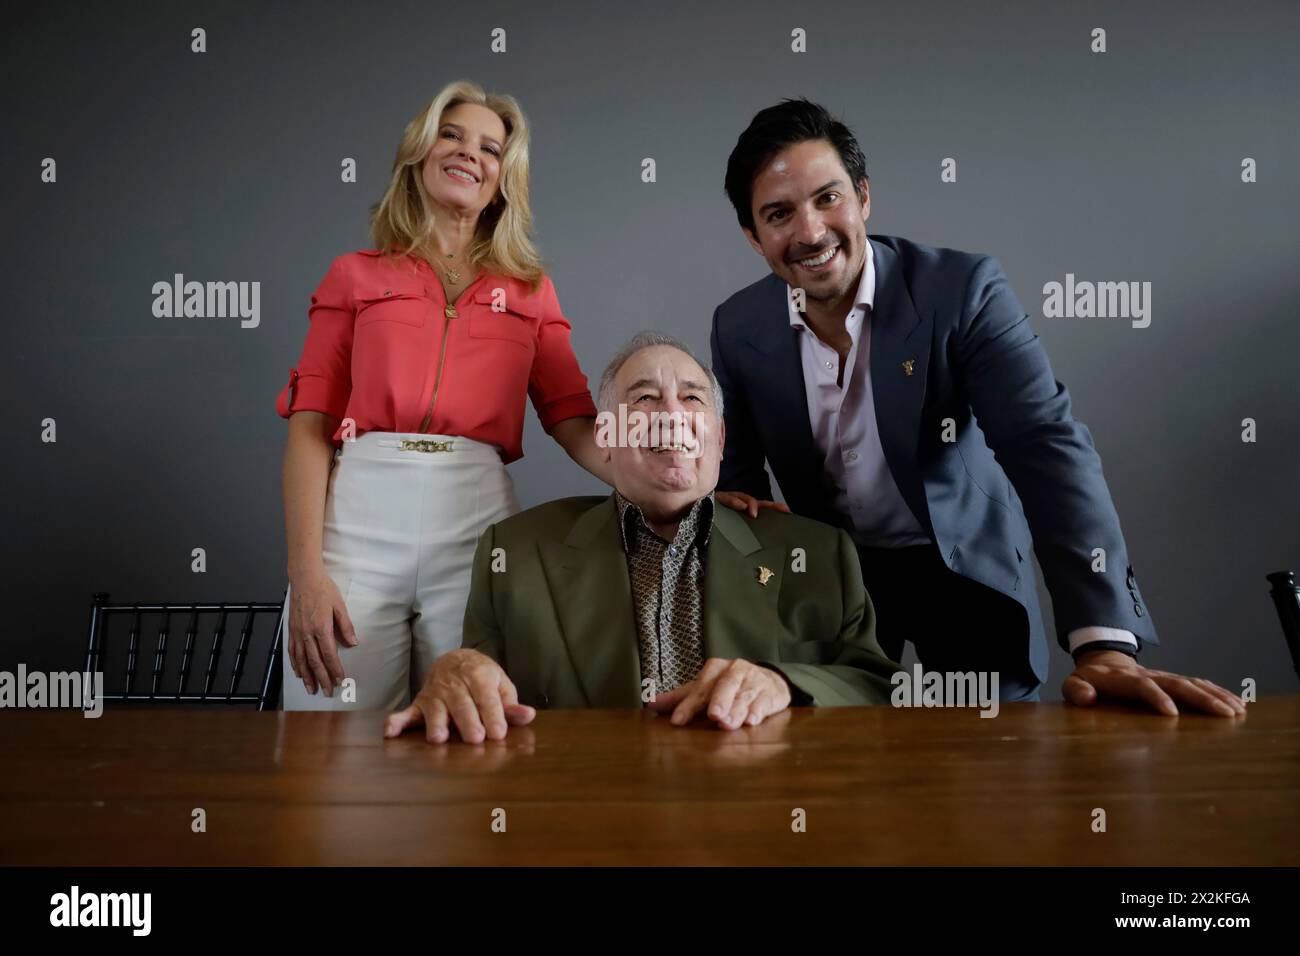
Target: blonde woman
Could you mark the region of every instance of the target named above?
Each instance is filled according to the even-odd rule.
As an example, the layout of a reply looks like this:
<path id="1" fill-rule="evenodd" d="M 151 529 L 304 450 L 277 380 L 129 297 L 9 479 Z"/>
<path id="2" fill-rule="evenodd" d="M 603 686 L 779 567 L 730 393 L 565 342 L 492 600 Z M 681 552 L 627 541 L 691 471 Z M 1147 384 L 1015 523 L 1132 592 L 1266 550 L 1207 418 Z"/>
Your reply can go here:
<path id="1" fill-rule="evenodd" d="M 283 479 L 290 593 L 285 639 L 284 709 L 360 709 L 390 711 L 403 706 L 435 658 L 459 645 L 475 544 L 485 527 L 519 510 L 506 464 L 520 458 L 525 398 L 530 398 L 544 428 L 578 464 L 608 483 L 608 464 L 593 440 L 594 403 L 570 344 L 570 328 L 530 238 L 528 127 L 516 99 L 461 81 L 447 85 L 405 129 L 387 192 L 371 217 L 373 247 L 336 258 L 312 298 L 307 343 L 278 401 L 278 413 L 289 420 Z M 355 680 L 355 700 L 337 691 L 345 677 Z"/>

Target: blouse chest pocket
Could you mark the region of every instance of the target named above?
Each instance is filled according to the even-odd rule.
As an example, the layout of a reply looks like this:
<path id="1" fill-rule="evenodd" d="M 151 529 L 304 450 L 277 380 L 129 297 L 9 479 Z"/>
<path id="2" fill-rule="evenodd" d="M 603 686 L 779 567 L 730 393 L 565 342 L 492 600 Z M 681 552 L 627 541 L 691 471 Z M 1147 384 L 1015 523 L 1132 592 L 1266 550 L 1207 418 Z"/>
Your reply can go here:
<path id="1" fill-rule="evenodd" d="M 539 313 L 539 305 L 534 298 L 509 297 L 506 289 L 497 287 L 479 289 L 474 296 L 475 308 L 472 313 L 468 325 L 469 335 L 474 338 L 510 341 L 530 351 L 535 345 L 535 321 Z"/>
<path id="2" fill-rule="evenodd" d="M 395 322 L 405 325 L 419 327 L 424 325 L 433 305 L 426 294 L 423 284 L 416 280 L 400 278 L 394 278 L 377 282 L 370 281 L 358 286 L 355 294 L 356 304 L 355 328 L 359 329 L 377 322 Z"/>

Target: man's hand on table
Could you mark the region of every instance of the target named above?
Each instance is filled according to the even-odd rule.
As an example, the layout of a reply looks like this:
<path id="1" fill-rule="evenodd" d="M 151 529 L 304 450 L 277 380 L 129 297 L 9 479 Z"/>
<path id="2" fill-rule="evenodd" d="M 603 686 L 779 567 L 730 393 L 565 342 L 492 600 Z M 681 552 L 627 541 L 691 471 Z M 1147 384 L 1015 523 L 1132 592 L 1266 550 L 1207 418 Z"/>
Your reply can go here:
<path id="1" fill-rule="evenodd" d="M 534 708 L 519 704 L 516 688 L 497 662 L 477 650 L 459 649 L 441 656 L 429 670 L 421 689 L 408 708 L 389 715 L 385 723 L 385 737 L 396 737 L 409 728 L 424 726 L 428 743 L 443 743 L 449 740 L 452 724 L 467 743 L 481 743 L 486 739 L 499 740 L 505 737 L 509 725 L 520 726 L 530 723 L 537 713 Z"/>
<path id="2" fill-rule="evenodd" d="M 775 670 L 739 659 L 731 660 L 712 658 L 706 661 L 696 679 L 665 693 L 657 694 L 648 706 L 658 713 L 671 713 L 671 723 L 680 726 L 688 723 L 703 711 L 720 726 L 729 730 L 758 724 L 766 718 L 787 709 L 791 702 L 790 686 L 782 674 Z"/>
<path id="3" fill-rule="evenodd" d="M 509 726 L 524 726 L 536 717 L 536 709 L 518 703 L 517 690 L 498 663 L 477 651 L 462 649 L 445 654 L 430 668 L 420 692 L 409 707 L 386 717 L 384 737 L 396 737 L 411 728 L 424 727 L 427 742 L 447 743 L 453 725 L 465 742 L 474 743 L 505 738 Z M 648 706 L 657 713 L 671 713 L 671 723 L 680 727 L 688 723 L 703 711 L 725 730 L 754 725 L 788 708 L 792 698 L 789 684 L 778 671 L 743 660 L 708 659 L 696 679 L 656 698 Z"/>
<path id="4" fill-rule="evenodd" d="M 1163 716 L 1178 716 L 1180 704 L 1187 709 L 1224 717 L 1244 716 L 1246 709 L 1244 702 L 1229 691 L 1209 681 L 1143 667 L 1133 658 L 1119 650 L 1084 651 L 1078 655 L 1074 672 L 1064 680 L 1062 691 L 1065 701 L 1078 706 L 1090 706 L 1100 699 L 1142 703 Z"/>

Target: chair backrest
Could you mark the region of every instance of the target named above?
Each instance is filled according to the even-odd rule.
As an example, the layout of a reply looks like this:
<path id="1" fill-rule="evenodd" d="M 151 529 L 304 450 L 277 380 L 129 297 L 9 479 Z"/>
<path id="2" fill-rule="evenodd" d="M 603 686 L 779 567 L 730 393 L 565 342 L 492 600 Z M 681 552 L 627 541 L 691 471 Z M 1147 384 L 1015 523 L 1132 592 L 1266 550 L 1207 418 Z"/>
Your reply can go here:
<path id="1" fill-rule="evenodd" d="M 1296 673 L 1300 677 L 1300 586 L 1296 583 L 1294 571 L 1280 571 L 1267 575 L 1267 579 L 1272 585 L 1271 592 Z"/>
<path id="2" fill-rule="evenodd" d="M 84 673 L 104 672 L 103 700 L 140 704 L 204 705 L 208 704 L 255 705 L 258 711 L 277 708 L 282 682 L 280 644 L 285 601 L 260 603 L 112 604 L 107 593 L 99 592 L 93 595 Z M 265 662 L 260 669 L 249 670 L 249 661 Z"/>

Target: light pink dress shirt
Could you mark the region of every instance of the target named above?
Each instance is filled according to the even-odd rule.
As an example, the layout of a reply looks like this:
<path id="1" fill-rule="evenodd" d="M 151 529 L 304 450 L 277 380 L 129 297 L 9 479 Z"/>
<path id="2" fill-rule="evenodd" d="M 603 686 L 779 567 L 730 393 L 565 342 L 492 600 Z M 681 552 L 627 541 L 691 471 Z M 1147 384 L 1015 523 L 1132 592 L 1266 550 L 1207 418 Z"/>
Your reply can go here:
<path id="1" fill-rule="evenodd" d="M 878 431 L 870 372 L 870 320 L 875 288 L 874 256 L 869 243 L 854 306 L 846 318 L 846 328 L 853 342 L 844 364 L 843 386 L 839 385 L 839 356 L 835 349 L 821 341 L 796 308 L 792 289 L 788 297 L 790 325 L 800 332 L 798 340 L 813 439 L 824 460 L 824 471 L 833 483 L 835 509 L 852 520 L 852 536 L 860 546 L 899 547 L 929 543 L 930 539 L 905 502 L 888 467 Z"/>

